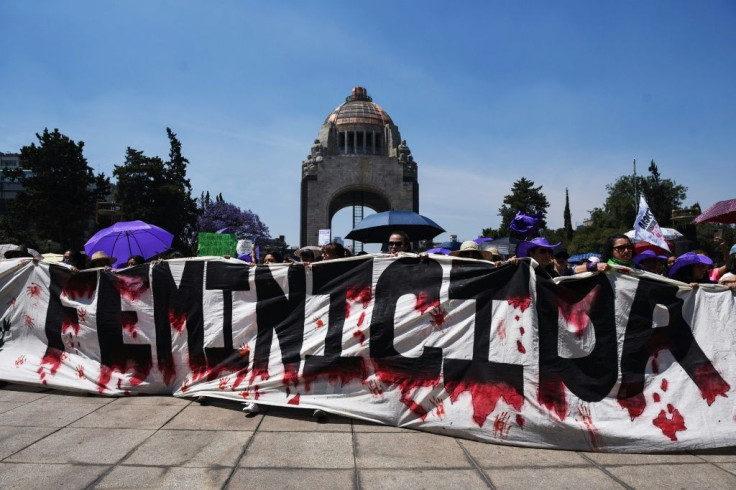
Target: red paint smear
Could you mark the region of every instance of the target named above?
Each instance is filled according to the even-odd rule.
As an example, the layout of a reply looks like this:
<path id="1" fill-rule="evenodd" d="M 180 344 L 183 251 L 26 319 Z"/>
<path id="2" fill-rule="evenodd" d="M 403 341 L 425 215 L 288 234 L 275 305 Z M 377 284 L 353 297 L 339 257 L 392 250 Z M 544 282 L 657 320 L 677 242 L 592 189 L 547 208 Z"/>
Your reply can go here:
<path id="1" fill-rule="evenodd" d="M 96 285 L 96 276 L 84 276 L 76 274 L 71 276 L 67 282 L 63 287 L 61 295 L 75 301 L 81 298 L 90 298 L 93 296 Z"/>
<path id="2" fill-rule="evenodd" d="M 441 307 L 436 307 L 438 308 L 433 308 L 430 312 L 431 319 L 430 323 L 438 328 L 445 324 L 447 315 L 448 315 L 446 311 Z"/>
<path id="3" fill-rule="evenodd" d="M 363 325 L 365 318 L 365 311 L 363 311 L 359 317 L 357 324 L 358 327 L 360 327 Z"/>
<path id="4" fill-rule="evenodd" d="M 62 334 L 66 333 L 68 329 L 69 330 L 72 331 L 74 335 L 78 335 L 79 333 L 80 327 L 79 323 L 67 318 L 62 323 Z"/>
<path id="5" fill-rule="evenodd" d="M 97 382 L 98 388 L 98 393 L 103 393 L 107 389 L 107 385 L 111 379 L 113 371 L 108 367 L 104 365 L 100 365 L 100 374 Z"/>
<path id="6" fill-rule="evenodd" d="M 424 314 L 428 309 L 438 307 L 440 303 L 438 299 L 430 302 L 427 293 L 423 291 L 420 291 L 416 299 L 416 303 L 414 307 L 415 310 L 420 312 L 420 314 Z"/>
<path id="7" fill-rule="evenodd" d="M 135 322 L 123 321 L 121 321 L 123 330 L 129 332 L 130 336 L 134 339 L 136 339 L 138 335 L 137 328 L 137 326 Z"/>
<path id="8" fill-rule="evenodd" d="M 531 298 L 531 294 L 521 297 L 511 297 L 507 298 L 507 303 L 515 308 L 519 308 L 522 313 L 530 306 Z"/>
<path id="9" fill-rule="evenodd" d="M 664 410 L 660 411 L 658 416 L 653 421 L 653 425 L 654 425 L 661 429 L 663 434 L 673 441 L 677 441 L 676 432 L 683 431 L 687 429 L 684 422 L 684 419 L 678 410 L 674 409 L 672 412 L 672 418 L 668 418 Z"/>
<path id="10" fill-rule="evenodd" d="M 172 328 L 176 331 L 181 333 L 185 327 L 186 321 L 186 313 L 181 314 L 177 314 L 173 311 L 169 311 L 169 322 Z"/>
<path id="11" fill-rule="evenodd" d="M 342 369 L 334 367 L 327 369 L 323 369 L 316 373 L 302 376 L 306 392 L 311 391 L 311 384 L 317 379 L 321 377 L 326 377 L 329 383 L 335 383 L 340 382 L 342 386 L 355 379 L 364 382 L 367 376 L 365 365 L 362 357 L 360 360 L 360 365 L 358 369 Z"/>
<path id="12" fill-rule="evenodd" d="M 255 385 L 254 388 L 254 396 L 255 400 L 258 400 L 260 398 L 261 394 L 260 389 L 260 385 Z"/>
<path id="13" fill-rule="evenodd" d="M 269 379 L 269 374 L 267 369 L 259 368 L 254 368 L 252 372 L 250 383 L 250 384 L 254 384 L 253 383 L 257 377 L 261 377 L 261 380 L 265 381 Z"/>
<path id="14" fill-rule="evenodd" d="M 122 276 L 120 275 L 116 277 L 115 286 L 121 296 L 131 301 L 137 300 L 149 289 L 149 285 L 148 281 L 141 277 L 129 276 Z"/>
<path id="15" fill-rule="evenodd" d="M 570 326 L 574 329 L 576 337 L 581 339 L 586 330 L 590 319 L 589 314 L 592 305 L 597 297 L 600 290 L 600 285 L 596 285 L 586 296 L 576 303 L 566 303 L 563 298 L 557 297 L 558 314 L 563 317 Z"/>
<path id="16" fill-rule="evenodd" d="M 600 434 L 598 430 L 593 423 L 591 414 L 589 406 L 581 405 L 578 409 L 580 415 L 588 433 L 590 437 L 592 447 L 596 450 L 600 449 L 600 445 L 601 439 Z"/>
<path id="17" fill-rule="evenodd" d="M 500 319 L 497 324 L 497 334 L 500 340 L 505 340 L 506 336 L 506 330 L 505 321 L 502 319 Z"/>
<path id="18" fill-rule="evenodd" d="M 420 387 L 436 386 L 439 382 L 439 378 L 429 377 L 420 373 L 408 373 L 404 371 L 396 370 L 386 364 L 382 363 L 378 360 L 374 360 L 375 372 L 382 382 L 389 384 L 398 385 L 401 394 L 400 401 L 423 420 L 427 417 L 428 411 L 423 407 L 410 398 L 410 391 Z"/>
<path id="19" fill-rule="evenodd" d="M 521 414 L 516 414 L 516 422 L 518 426 L 522 429 L 524 428 L 525 424 L 525 420 Z"/>
<path id="20" fill-rule="evenodd" d="M 697 367 L 695 370 L 695 378 L 696 383 L 700 389 L 702 397 L 706 400 L 709 407 L 715 400 L 716 396 L 720 395 L 727 398 L 727 393 L 730 389 L 730 385 L 724 380 L 711 364 L 706 364 Z"/>
<path id="21" fill-rule="evenodd" d="M 299 405 L 300 403 L 300 395 L 298 392 L 294 397 L 287 402 L 287 404 L 292 405 Z"/>
<path id="22" fill-rule="evenodd" d="M 37 372 L 40 376 L 41 384 L 47 384 L 46 373 L 44 369 L 44 365 L 49 365 L 49 375 L 55 375 L 60 367 L 62 362 L 65 357 L 64 352 L 58 349 L 52 348 L 48 348 L 45 354 L 41 360 L 41 362 Z"/>
<path id="23" fill-rule="evenodd" d="M 281 383 L 285 386 L 293 385 L 295 388 L 299 382 L 298 370 L 297 372 L 297 366 L 291 364 L 285 364 L 284 367 L 284 375 Z M 262 377 L 262 379 L 268 379 L 263 377 Z"/>
<path id="24" fill-rule="evenodd" d="M 40 297 L 41 293 L 41 287 L 37 284 L 32 282 L 31 285 L 27 286 L 27 290 L 28 294 L 32 297 Z"/>
<path id="25" fill-rule="evenodd" d="M 653 396 L 653 401 L 658 403 L 659 401 L 660 403 L 661 398 L 659 394 L 660 393 L 654 393 Z"/>
<path id="26" fill-rule="evenodd" d="M 643 413 L 646 405 L 646 401 L 643 393 L 639 393 L 633 396 L 625 398 L 621 398 L 617 400 L 620 406 L 627 410 L 632 421 Z"/>
<path id="27" fill-rule="evenodd" d="M 566 417 L 568 409 L 564 384 L 562 380 L 559 376 L 552 376 L 541 382 L 538 391 L 537 400 L 549 410 L 555 413 L 562 421 Z"/>
<path id="28" fill-rule="evenodd" d="M 362 303 L 362 307 L 365 309 L 368 307 L 372 299 L 371 288 L 368 286 L 361 289 L 353 288 L 348 288 L 346 294 L 348 300 L 353 301 L 358 301 Z"/>
<path id="29" fill-rule="evenodd" d="M 236 373 L 236 376 L 231 388 L 232 390 L 236 390 L 245 379 L 247 376 L 248 371 L 247 367 L 240 370 Z"/>
<path id="30" fill-rule="evenodd" d="M 85 377 L 84 368 L 84 366 L 80 365 L 78 365 L 77 368 L 77 374 L 80 379 Z"/>
<path id="31" fill-rule="evenodd" d="M 494 437 L 504 439 L 508 436 L 511 426 L 508 422 L 510 416 L 507 411 L 502 413 L 495 416 L 493 425 Z"/>
<path id="32" fill-rule="evenodd" d="M 668 388 L 668 383 L 667 379 L 663 379 L 661 383 L 661 389 L 666 392 Z"/>
<path id="33" fill-rule="evenodd" d="M 524 346 L 521 341 L 522 340 L 517 340 L 517 348 L 519 352 L 523 354 L 526 353 L 526 350 Z"/>
<path id="34" fill-rule="evenodd" d="M 675 409 L 673 405 L 671 404 L 667 404 L 667 411 L 672 414 Z"/>
<path id="35" fill-rule="evenodd" d="M 35 325 L 33 317 L 25 313 L 24 318 L 24 323 L 27 328 L 32 329 L 36 326 Z"/>
<path id="36" fill-rule="evenodd" d="M 520 333 L 522 336 L 525 332 L 525 330 L 523 326 L 519 327 L 520 331 Z"/>
<path id="37" fill-rule="evenodd" d="M 320 328 L 324 326 L 324 321 L 320 318 L 316 317 L 314 320 L 316 327 L 316 328 Z M 346 313 L 348 313 L 347 310 Z M 347 314 L 346 317 L 347 319 Z"/>
<path id="38" fill-rule="evenodd" d="M 482 427 L 489 415 L 495 410 L 498 400 L 503 398 L 506 403 L 511 406 L 517 411 L 521 410 L 524 399 L 514 388 L 504 382 L 483 384 L 462 381 L 455 383 L 446 382 L 445 387 L 449 392 L 451 401 L 455 403 L 462 392 L 467 391 L 471 394 L 473 407 L 473 421 L 480 427 Z"/>
<path id="39" fill-rule="evenodd" d="M 361 346 L 363 346 L 366 339 L 366 335 L 365 334 L 362 330 L 358 329 L 357 329 L 352 333 L 353 337 L 357 339 L 359 342 Z"/>

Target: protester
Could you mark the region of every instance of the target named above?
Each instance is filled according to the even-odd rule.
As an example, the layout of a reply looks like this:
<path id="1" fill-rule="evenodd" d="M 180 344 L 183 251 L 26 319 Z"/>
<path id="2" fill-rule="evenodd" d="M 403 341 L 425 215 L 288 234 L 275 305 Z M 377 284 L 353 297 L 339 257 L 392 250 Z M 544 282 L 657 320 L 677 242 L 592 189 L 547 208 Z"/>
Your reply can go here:
<path id="1" fill-rule="evenodd" d="M 574 274 L 572 267 L 568 264 L 569 255 L 565 247 L 558 247 L 553 254 L 553 267 L 555 272 L 557 276 L 569 276 Z"/>
<path id="2" fill-rule="evenodd" d="M 633 262 L 637 265 L 639 269 L 649 272 L 653 274 L 661 275 L 664 270 L 664 264 L 667 259 L 667 256 L 659 256 L 652 250 L 645 250 L 633 258 Z"/>
<path id="3" fill-rule="evenodd" d="M 145 263 L 145 259 L 140 255 L 134 255 L 130 256 L 126 263 L 128 267 L 132 267 L 137 265 L 141 265 Z"/>
<path id="4" fill-rule="evenodd" d="M 461 245 L 459 250 L 450 252 L 450 256 L 470 258 L 481 260 L 493 261 L 493 254 L 489 251 L 481 250 L 479 244 L 471 240 L 472 241 L 464 241 Z"/>
<path id="5" fill-rule="evenodd" d="M 270 264 L 281 263 L 282 261 L 280 256 L 281 255 L 276 252 L 268 252 L 264 257 L 262 263 L 265 264 Z"/>
<path id="6" fill-rule="evenodd" d="M 623 234 L 619 234 L 608 237 L 604 249 L 603 261 L 610 265 L 614 265 L 626 267 L 633 269 L 637 269 L 636 264 L 632 261 L 633 256 L 634 246 L 629 237 Z"/>
<path id="7" fill-rule="evenodd" d="M 712 260 L 706 256 L 698 254 L 694 252 L 688 252 L 678 256 L 668 273 L 670 278 L 689 284 L 694 288 L 699 284 L 715 283 L 708 277 L 707 273 L 709 266 L 713 264 Z"/>
<path id="8" fill-rule="evenodd" d="M 300 252 L 297 254 L 300 259 L 301 263 L 307 265 L 312 263 L 315 259 L 314 251 L 310 249 L 305 248 L 296 252 Z"/>
<path id="9" fill-rule="evenodd" d="M 411 245 L 408 234 L 402 231 L 395 231 L 391 233 L 388 242 L 388 249 L 387 249 L 390 254 L 395 255 L 401 252 L 411 252 Z"/>
<path id="10" fill-rule="evenodd" d="M 709 276 L 711 280 L 715 282 L 719 282 L 720 278 L 731 268 L 731 255 L 728 251 L 727 246 L 725 240 L 721 237 L 714 237 L 714 244 L 720 248 L 721 254 L 724 258 L 724 265 L 717 267 L 713 267 L 709 272 Z"/>
<path id="11" fill-rule="evenodd" d="M 556 277 L 557 275 L 552 265 L 553 254 L 553 250 L 558 247 L 560 243 L 554 244 L 550 244 L 545 237 L 537 237 L 527 241 L 523 241 L 518 244 L 516 248 L 516 253 L 518 258 L 531 257 L 540 265 L 535 269 L 548 277 Z"/>
<path id="12" fill-rule="evenodd" d="M 333 242 L 323 246 L 321 252 L 323 261 L 328 260 L 332 260 L 346 257 L 345 250 L 343 246 L 337 242 L 333 241 Z"/>
<path id="13" fill-rule="evenodd" d="M 728 271 L 723 274 L 719 280 L 719 284 L 725 285 L 732 289 L 736 289 L 736 244 L 731 247 L 731 248 L 727 256 L 730 267 Z"/>
<path id="14" fill-rule="evenodd" d="M 92 255 L 89 261 L 85 265 L 84 269 L 90 269 L 94 268 L 103 267 L 109 269 L 118 259 L 114 257 L 110 257 L 103 251 L 95 251 Z"/>

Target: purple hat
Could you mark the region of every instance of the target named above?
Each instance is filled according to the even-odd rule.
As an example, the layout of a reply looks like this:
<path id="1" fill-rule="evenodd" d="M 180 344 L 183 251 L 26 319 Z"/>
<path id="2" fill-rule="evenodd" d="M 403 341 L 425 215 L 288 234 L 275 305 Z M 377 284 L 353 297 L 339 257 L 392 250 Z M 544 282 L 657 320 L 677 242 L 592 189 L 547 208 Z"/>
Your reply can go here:
<path id="1" fill-rule="evenodd" d="M 550 244 L 545 237 L 536 237 L 529 241 L 524 241 L 517 244 L 516 251 L 516 255 L 520 258 L 527 257 L 530 250 L 537 247 L 541 247 L 546 248 L 552 250 L 559 246 L 561 242 L 556 244 Z"/>
<path id="2" fill-rule="evenodd" d="M 634 263 L 638 265 L 644 260 L 653 259 L 665 260 L 668 258 L 665 256 L 658 255 L 652 250 L 646 250 L 641 253 L 637 254 L 633 259 Z"/>
<path id="3" fill-rule="evenodd" d="M 671 267 L 668 274 L 671 279 L 682 267 L 697 264 L 713 265 L 713 261 L 706 256 L 700 255 L 693 252 L 688 252 L 679 256 Z"/>

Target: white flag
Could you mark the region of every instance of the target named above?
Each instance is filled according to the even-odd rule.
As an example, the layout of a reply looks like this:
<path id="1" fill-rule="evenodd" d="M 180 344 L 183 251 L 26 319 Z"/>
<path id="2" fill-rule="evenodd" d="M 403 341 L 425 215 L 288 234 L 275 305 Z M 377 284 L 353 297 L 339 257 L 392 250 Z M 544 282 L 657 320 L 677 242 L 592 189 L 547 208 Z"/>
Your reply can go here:
<path id="1" fill-rule="evenodd" d="M 639 211 L 634 225 L 635 233 L 635 237 L 643 241 L 653 244 L 666 250 L 671 251 L 664 238 L 662 231 L 643 196 L 641 195 Z"/>

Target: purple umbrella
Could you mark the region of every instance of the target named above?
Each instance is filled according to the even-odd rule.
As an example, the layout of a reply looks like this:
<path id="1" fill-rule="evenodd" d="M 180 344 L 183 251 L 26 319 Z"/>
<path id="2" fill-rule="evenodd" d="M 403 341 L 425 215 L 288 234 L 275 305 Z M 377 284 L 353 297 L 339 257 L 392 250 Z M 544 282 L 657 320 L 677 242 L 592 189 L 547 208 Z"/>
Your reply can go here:
<path id="1" fill-rule="evenodd" d="M 427 250 L 426 253 L 431 254 L 439 254 L 448 255 L 452 252 L 450 249 L 438 247 L 436 248 L 432 248 Z"/>
<path id="2" fill-rule="evenodd" d="M 167 250 L 171 245 L 173 235 L 160 227 L 136 220 L 138 221 L 120 222 L 99 231 L 88 240 L 84 247 L 86 254 L 90 256 L 97 251 L 104 251 L 108 256 L 118 258 L 114 265 L 125 265 L 129 257 L 135 255 L 140 255 L 147 259 Z"/>
<path id="3" fill-rule="evenodd" d="M 728 224 L 731 223 L 736 223 L 736 199 L 731 199 L 729 200 L 721 201 L 717 202 L 704 211 L 704 212 L 693 220 L 693 223 L 700 223 L 707 222 Z"/>

